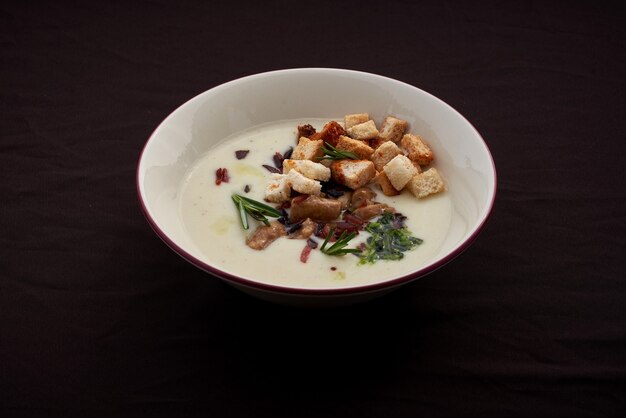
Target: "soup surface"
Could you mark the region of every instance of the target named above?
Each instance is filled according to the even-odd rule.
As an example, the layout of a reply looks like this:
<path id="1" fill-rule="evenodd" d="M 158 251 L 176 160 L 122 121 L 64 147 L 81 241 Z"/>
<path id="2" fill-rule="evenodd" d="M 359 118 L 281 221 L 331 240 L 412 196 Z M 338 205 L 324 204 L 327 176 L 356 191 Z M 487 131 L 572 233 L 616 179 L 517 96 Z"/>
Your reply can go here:
<path id="1" fill-rule="evenodd" d="M 320 130 L 328 119 L 302 119 L 281 121 L 259 126 L 226 138 L 206 153 L 187 173 L 179 191 L 179 212 L 185 229 L 205 262 L 230 274 L 273 285 L 313 289 L 361 286 L 402 276 L 421 267 L 437 253 L 449 230 L 452 212 L 452 204 L 448 193 L 444 192 L 419 200 L 406 190 L 397 196 L 387 197 L 375 186 L 371 187 L 377 193 L 376 200 L 388 204 L 407 217 L 406 225 L 416 237 L 423 239 L 423 243 L 405 254 L 404 259 L 397 261 L 378 261 L 374 264 L 358 264 L 359 258 L 350 254 L 340 257 L 328 256 L 317 250 L 312 251 L 306 264 L 300 261 L 300 253 L 306 244 L 305 240 L 280 238 L 261 251 L 251 249 L 245 243 L 246 238 L 260 223 L 250 218 L 250 230 L 242 229 L 237 209 L 231 199 L 233 192 L 260 201 L 264 200 L 266 186 L 271 176 L 262 164 L 273 165 L 272 155 L 276 152 L 283 152 L 296 145 L 297 126 L 308 123 Z M 216 171 L 220 168 L 227 168 L 230 181 L 215 185 Z M 369 234 L 362 232 L 349 243 L 351 248 L 364 241 Z M 245 158 L 236 159 L 236 150 L 249 150 Z M 247 185 L 249 192 L 244 193 Z"/>

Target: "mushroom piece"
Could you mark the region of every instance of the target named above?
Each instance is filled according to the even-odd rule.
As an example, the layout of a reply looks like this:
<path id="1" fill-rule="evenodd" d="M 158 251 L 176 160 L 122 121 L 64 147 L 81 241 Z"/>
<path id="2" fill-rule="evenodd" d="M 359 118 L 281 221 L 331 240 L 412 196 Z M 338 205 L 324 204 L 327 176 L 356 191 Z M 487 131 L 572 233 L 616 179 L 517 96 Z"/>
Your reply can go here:
<path id="1" fill-rule="evenodd" d="M 393 208 L 386 204 L 382 203 L 375 203 L 365 206 L 361 207 L 353 211 L 353 215 L 365 221 L 367 221 L 386 212 L 395 212 L 394 208 Z"/>
<path id="2" fill-rule="evenodd" d="M 350 203 L 351 210 L 355 210 L 364 206 L 371 204 L 373 199 L 376 197 L 376 193 L 372 189 L 368 187 L 362 187 L 355 190 L 352 195 Z"/>
<path id="3" fill-rule="evenodd" d="M 246 240 L 246 244 L 251 248 L 257 250 L 263 250 L 278 238 L 287 234 L 284 225 L 277 221 L 272 221 L 269 226 L 265 225 L 259 226 Z"/>
<path id="4" fill-rule="evenodd" d="M 303 199 L 299 197 L 292 199 L 289 217 L 291 223 L 309 218 L 316 221 L 325 222 L 329 222 L 334 220 L 339 217 L 342 207 L 341 202 L 334 199 L 329 199 L 312 195 Z"/>

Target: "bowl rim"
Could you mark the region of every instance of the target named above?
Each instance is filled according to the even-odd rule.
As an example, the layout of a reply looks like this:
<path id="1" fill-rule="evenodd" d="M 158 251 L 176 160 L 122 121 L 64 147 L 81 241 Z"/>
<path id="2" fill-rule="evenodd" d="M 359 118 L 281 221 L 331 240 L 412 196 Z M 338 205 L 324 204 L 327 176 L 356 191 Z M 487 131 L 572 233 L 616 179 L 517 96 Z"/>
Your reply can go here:
<path id="1" fill-rule="evenodd" d="M 493 211 L 497 190 L 497 174 L 494 160 L 490 150 L 485 140 L 475 127 L 459 112 L 446 102 L 431 94 L 413 85 L 388 77 L 377 74 L 355 70 L 337 68 L 315 67 L 303 67 L 262 72 L 237 78 L 215 86 L 192 97 L 183 103 L 167 115 L 152 131 L 142 147 L 136 167 L 136 172 L 135 176 L 137 195 L 141 210 L 148 223 L 157 236 L 172 250 L 188 262 L 202 270 L 234 284 L 263 291 L 284 294 L 306 296 L 328 296 L 355 295 L 389 289 L 411 282 L 427 275 L 442 267 L 460 255 L 471 246 L 483 229 Z M 390 280 L 364 285 L 334 288 L 302 288 L 283 286 L 259 282 L 229 273 L 207 263 L 191 254 L 174 242 L 158 225 L 156 221 L 150 214 L 142 191 L 140 179 L 140 170 L 145 152 L 155 133 L 170 116 L 192 101 L 212 90 L 256 78 L 277 75 L 283 73 L 306 72 L 312 71 L 332 73 L 336 72 L 364 76 L 370 76 L 406 85 L 411 88 L 416 89 L 442 104 L 464 120 L 474 132 L 483 145 L 489 159 L 493 176 L 493 189 L 482 218 L 469 236 L 449 253 L 435 262 L 412 272 Z"/>

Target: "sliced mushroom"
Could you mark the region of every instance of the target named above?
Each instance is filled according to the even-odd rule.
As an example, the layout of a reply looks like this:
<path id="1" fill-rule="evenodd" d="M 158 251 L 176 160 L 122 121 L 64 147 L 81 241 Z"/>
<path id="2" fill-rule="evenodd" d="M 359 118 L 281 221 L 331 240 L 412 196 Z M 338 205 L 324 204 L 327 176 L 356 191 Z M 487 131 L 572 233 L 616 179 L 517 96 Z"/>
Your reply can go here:
<path id="1" fill-rule="evenodd" d="M 367 221 L 386 212 L 395 212 L 394 208 L 393 208 L 386 204 L 382 203 L 376 203 L 358 208 L 353 211 L 353 215 L 365 221 Z"/>
<path id="2" fill-rule="evenodd" d="M 263 250 L 279 237 L 287 235 L 286 234 L 285 226 L 277 221 L 272 221 L 269 226 L 263 225 L 259 226 L 246 240 L 246 244 L 251 248 L 257 250 Z"/>
<path id="3" fill-rule="evenodd" d="M 348 209 L 351 201 L 352 195 L 352 191 L 346 191 L 344 194 L 336 198 L 337 201 L 341 202 L 342 208 L 343 209 Z"/>
<path id="4" fill-rule="evenodd" d="M 334 199 L 329 199 L 311 195 L 304 199 L 294 198 L 291 203 L 290 217 L 290 222 L 296 222 L 308 218 L 316 221 L 325 222 L 329 222 L 336 219 L 340 214 L 342 206 L 340 202 Z"/>
<path id="5" fill-rule="evenodd" d="M 351 209 L 354 210 L 370 204 L 372 200 L 376 197 L 376 193 L 372 189 L 368 187 L 362 187 L 355 190 L 352 195 L 350 205 Z"/>

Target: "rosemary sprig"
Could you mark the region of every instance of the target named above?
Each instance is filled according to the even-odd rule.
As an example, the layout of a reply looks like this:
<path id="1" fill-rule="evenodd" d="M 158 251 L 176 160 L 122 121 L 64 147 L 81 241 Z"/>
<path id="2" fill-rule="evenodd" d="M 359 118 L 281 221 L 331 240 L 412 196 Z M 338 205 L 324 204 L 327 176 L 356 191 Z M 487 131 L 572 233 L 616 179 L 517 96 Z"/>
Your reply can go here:
<path id="1" fill-rule="evenodd" d="M 316 159 L 321 160 L 334 160 L 349 159 L 358 160 L 359 158 L 354 152 L 338 150 L 328 142 L 325 142 L 325 145 L 321 147 L 321 148 L 325 155 Z"/>
<path id="2" fill-rule="evenodd" d="M 281 212 L 274 208 L 258 201 L 236 194 L 232 194 L 232 199 L 238 209 L 242 226 L 245 230 L 249 229 L 249 224 L 247 215 L 249 215 L 256 220 L 262 222 L 266 225 L 269 225 L 268 216 L 277 218 L 282 216 Z"/>
<path id="3" fill-rule="evenodd" d="M 342 256 L 349 253 L 360 253 L 361 250 L 354 248 L 345 248 L 348 244 L 350 240 L 356 236 L 356 231 L 346 235 L 345 229 L 340 236 L 333 245 L 327 248 L 326 247 L 330 238 L 334 233 L 335 228 L 331 227 L 330 231 L 326 237 L 321 247 L 320 246 L 320 251 L 325 254 L 331 256 Z"/>

